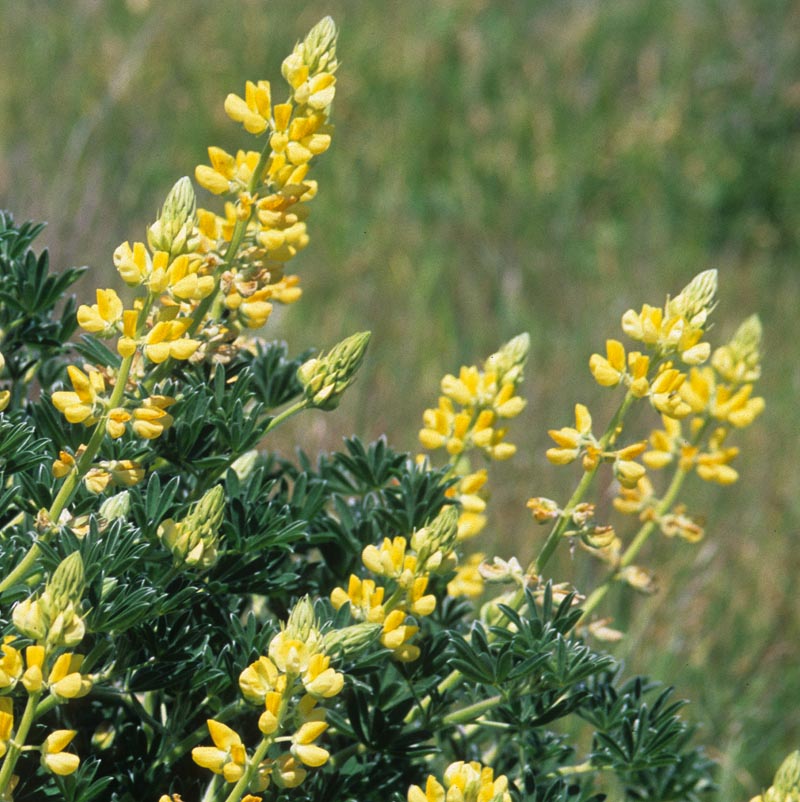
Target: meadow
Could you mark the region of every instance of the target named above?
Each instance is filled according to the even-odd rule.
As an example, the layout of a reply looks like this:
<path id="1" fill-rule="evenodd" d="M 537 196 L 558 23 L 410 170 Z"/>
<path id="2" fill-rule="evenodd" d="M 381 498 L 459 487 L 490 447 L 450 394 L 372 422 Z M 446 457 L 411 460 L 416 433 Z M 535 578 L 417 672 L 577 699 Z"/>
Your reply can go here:
<path id="1" fill-rule="evenodd" d="M 176 177 L 205 161 L 207 144 L 236 147 L 219 99 L 255 75 L 276 73 L 285 49 L 322 15 L 331 13 L 341 29 L 335 141 L 317 168 L 321 191 L 309 222 L 311 244 L 297 261 L 305 296 L 272 318 L 266 333 L 286 339 L 293 354 L 367 328 L 374 332 L 368 359 L 337 415 L 288 424 L 279 436 L 288 454 L 297 442 L 310 453 L 338 446 L 343 435 L 387 436 L 395 448 L 416 451 L 422 410 L 434 404 L 441 375 L 481 359 L 518 332 L 529 332 L 532 346 L 524 391 L 529 404 L 514 426 L 518 455 L 493 471 L 490 522 L 480 548 L 527 562 L 543 538 L 524 505 L 528 496 L 567 494 L 573 479 L 544 459 L 548 429 L 569 425 L 576 400 L 601 408 L 605 398 L 588 373 L 588 358 L 619 332 L 619 315 L 645 301 L 659 305 L 703 269 L 719 270 L 719 312 L 710 339 L 720 344 L 754 311 L 764 323 L 763 373 L 758 392 L 768 400 L 764 415 L 740 436 L 739 481 L 733 488 L 693 485 L 686 500 L 707 518 L 707 537 L 697 546 L 664 540 L 650 544 L 644 561 L 659 574 L 660 592 L 653 597 L 611 599 L 606 609 L 629 634 L 614 650 L 630 668 L 675 684 L 712 757 L 719 761 L 719 800 L 746 799 L 767 784 L 784 754 L 800 745 L 799 656 L 800 483 L 797 470 L 800 322 L 800 126 L 800 7 L 786 0 L 555 2 L 535 0 L 414 0 L 384 4 L 353 0 L 303 3 L 187 0 L 183 3 L 3 0 L 0 5 L 0 207 L 50 223 L 43 237 L 57 266 L 88 264 L 91 277 L 112 276 L 111 253 L 120 242 L 140 238 Z M 551 575 L 581 584 L 585 563 L 564 553 Z M 95 283 L 90 277 L 77 287 L 88 296 Z"/>

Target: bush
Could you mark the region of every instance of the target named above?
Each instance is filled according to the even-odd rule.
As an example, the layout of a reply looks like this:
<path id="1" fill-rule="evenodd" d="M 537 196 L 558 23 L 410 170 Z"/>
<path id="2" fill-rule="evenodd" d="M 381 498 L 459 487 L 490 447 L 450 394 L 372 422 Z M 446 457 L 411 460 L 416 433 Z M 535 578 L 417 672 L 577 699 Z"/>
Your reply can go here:
<path id="1" fill-rule="evenodd" d="M 634 562 L 654 531 L 696 542 L 704 531 L 677 499 L 689 475 L 725 485 L 737 480 L 728 433 L 753 422 L 764 406 L 751 392 L 760 370 L 760 325 L 754 316 L 714 353 L 704 338 L 716 291 L 717 273 L 706 270 L 662 306 L 625 313 L 621 327 L 643 350 L 629 352 L 615 339 L 589 361 L 596 382 L 624 392 L 616 412 L 598 435 L 587 406 L 575 405 L 575 424 L 552 431 L 551 463 L 581 465 L 580 481 L 566 503 L 538 497 L 527 502 L 535 520 L 552 528 L 530 566 L 466 550 L 486 522 L 488 465 L 515 455 L 507 429 L 526 404 L 519 392 L 528 353 L 527 335 L 518 335 L 479 365 L 443 378 L 438 406 L 424 411 L 420 442 L 429 455 L 415 458 L 380 441 L 347 440 L 343 452 L 285 459 L 270 451 L 269 434 L 291 416 L 332 411 L 357 375 L 370 335 L 358 332 L 324 353 L 290 356 L 288 346 L 256 337 L 276 303 L 295 303 L 302 291 L 285 266 L 307 243 L 308 205 L 318 190 L 309 168 L 331 143 L 330 110 L 336 87 L 336 26 L 326 18 L 282 62 L 289 98 L 278 104 L 268 81 L 248 82 L 244 97 L 227 95 L 226 114 L 260 140 L 258 150 L 229 154 L 213 146 L 195 178 L 203 188 L 227 200 L 220 214 L 198 208 L 190 179 L 178 180 L 143 242 L 121 244 L 114 254 L 115 267 L 135 298 L 125 302 L 114 289 L 98 289 L 92 306 L 62 299 L 81 271 L 49 272 L 47 255 L 32 251 L 40 226 L 0 218 L 0 322 L 5 386 L 0 393 L 3 647 L 0 669 L 0 798 L 21 801 L 60 796 L 67 800 L 367 800 L 505 802 L 509 800 L 702 799 L 714 791 L 709 763 L 668 688 L 644 677 L 628 678 L 619 662 L 592 643 L 622 636 L 595 613 L 613 584 L 651 592 L 652 575 Z M 565 541 L 598 559 L 606 572 L 588 598 L 545 575 L 551 555 Z M 609 523 L 610 506 L 588 501 L 594 478 L 610 468 L 618 492 L 612 506 L 635 522 L 632 536 Z M 658 412 L 662 427 L 636 438 L 632 409 Z M 670 474 L 661 491 L 653 486 L 659 470 Z"/>

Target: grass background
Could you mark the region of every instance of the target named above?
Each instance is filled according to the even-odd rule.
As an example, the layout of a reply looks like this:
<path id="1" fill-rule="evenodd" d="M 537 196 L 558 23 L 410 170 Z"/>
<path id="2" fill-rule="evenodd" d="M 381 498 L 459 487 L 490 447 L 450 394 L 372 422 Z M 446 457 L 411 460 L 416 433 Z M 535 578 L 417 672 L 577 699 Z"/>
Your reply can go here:
<path id="1" fill-rule="evenodd" d="M 703 724 L 699 737 L 721 763 L 719 800 L 747 798 L 768 782 L 784 754 L 800 745 L 800 605 L 798 598 L 800 511 L 798 472 L 800 156 L 800 5 L 786 0 L 614 0 L 449 0 L 268 2 L 251 0 L 161 2 L 0 0 L 0 206 L 50 223 L 44 237 L 56 265 L 89 264 L 93 272 L 79 287 L 84 300 L 112 281 L 111 251 L 123 240 L 140 239 L 174 180 L 204 160 L 207 145 L 250 146 L 222 112 L 222 99 L 249 79 L 278 78 L 280 62 L 294 41 L 324 14 L 333 14 L 341 28 L 335 145 L 317 166 L 320 189 L 309 220 L 312 244 L 295 262 L 306 292 L 301 303 L 273 316 L 266 333 L 288 339 L 293 351 L 330 345 L 352 331 L 369 328 L 374 335 L 367 366 L 336 415 L 303 415 L 280 433 L 278 447 L 330 448 L 352 432 L 371 438 L 386 432 L 395 446 L 415 450 L 421 410 L 434 403 L 440 375 L 482 358 L 520 330 L 531 333 L 532 349 L 525 391 L 530 402 L 510 437 L 521 449 L 515 460 L 492 468 L 492 522 L 483 547 L 530 560 L 544 537 L 523 507 L 531 494 L 566 499 L 577 476 L 546 464 L 547 429 L 570 424 L 573 403 L 583 400 L 602 421 L 613 400 L 591 381 L 586 360 L 609 337 L 618 336 L 621 312 L 675 293 L 703 268 L 719 269 L 720 289 L 712 340 L 719 345 L 750 312 L 759 312 L 765 328 L 764 373 L 760 388 L 769 405 L 757 424 L 739 435 L 741 481 L 732 488 L 692 487 L 686 494 L 692 509 L 707 514 L 709 535 L 700 546 L 654 541 L 644 559 L 660 575 L 661 593 L 650 599 L 613 598 L 605 610 L 630 630 L 619 650 L 631 668 L 671 682 L 693 703 L 687 714 Z M 582 583 L 585 563 L 564 551 L 552 574 Z"/>

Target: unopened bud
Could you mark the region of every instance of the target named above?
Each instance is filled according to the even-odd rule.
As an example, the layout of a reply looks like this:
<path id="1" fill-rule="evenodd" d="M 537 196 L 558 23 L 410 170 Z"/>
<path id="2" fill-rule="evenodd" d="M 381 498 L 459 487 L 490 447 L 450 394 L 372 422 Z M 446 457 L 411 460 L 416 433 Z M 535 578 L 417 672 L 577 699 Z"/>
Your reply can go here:
<path id="1" fill-rule="evenodd" d="M 489 356 L 485 362 L 485 368 L 495 372 L 499 386 L 508 382 L 519 383 L 522 378 L 522 372 L 528 356 L 530 345 L 530 338 L 527 333 L 523 333 L 513 338 L 499 349 L 496 353 Z"/>
<path id="2" fill-rule="evenodd" d="M 240 481 L 244 481 L 250 476 L 257 465 L 259 454 L 258 450 L 251 450 L 243 454 L 233 462 L 230 466 Z"/>
<path id="3" fill-rule="evenodd" d="M 774 789 L 780 794 L 786 795 L 793 794 L 797 795 L 800 791 L 800 751 L 796 750 L 787 756 L 777 771 L 773 783 Z M 799 797 L 793 796 L 793 800 Z"/>
<path id="4" fill-rule="evenodd" d="M 337 407 L 343 393 L 352 382 L 364 356 L 370 337 L 370 332 L 361 332 L 350 336 L 333 347 L 327 354 L 309 360 L 298 369 L 297 376 L 304 388 L 304 393 L 309 405 L 327 411 Z"/>
<path id="5" fill-rule="evenodd" d="M 204 494 L 182 521 L 177 522 L 172 519 L 167 519 L 158 527 L 158 535 L 162 542 L 172 553 L 177 564 L 184 564 L 188 567 L 206 569 L 214 565 L 218 557 L 218 536 L 224 513 L 225 497 L 222 485 L 216 485 Z"/>
<path id="6" fill-rule="evenodd" d="M 356 655 L 371 646 L 380 637 L 383 625 L 364 622 L 341 628 L 328 631 L 323 637 L 323 651 L 330 655 L 340 653 L 345 656 Z"/>
<path id="7" fill-rule="evenodd" d="M 314 611 L 313 605 L 308 596 L 304 596 L 298 600 L 290 612 L 289 617 L 286 623 L 286 635 L 294 639 L 304 642 L 308 641 L 313 635 L 314 639 L 319 633 L 319 626 Z"/>
<path id="8" fill-rule="evenodd" d="M 99 515 L 107 521 L 111 521 L 120 518 L 124 518 L 128 515 L 131 505 L 130 492 L 126 490 L 114 495 L 104 500 L 99 509 Z"/>
<path id="9" fill-rule="evenodd" d="M 63 560 L 57 567 L 50 578 L 46 586 L 45 593 L 49 598 L 52 606 L 51 615 L 56 614 L 71 604 L 75 606 L 79 603 L 84 590 L 84 566 L 80 552 L 75 551 Z"/>
<path id="10" fill-rule="evenodd" d="M 717 287 L 717 271 L 712 269 L 700 273 L 673 299 L 668 300 L 666 309 L 669 317 L 681 317 L 694 326 L 702 327 L 705 323 L 707 317 L 713 308 Z"/>
<path id="11" fill-rule="evenodd" d="M 735 384 L 742 384 L 759 380 L 761 372 L 761 355 L 760 351 L 762 336 L 762 327 L 758 315 L 752 315 L 741 324 L 727 345 L 722 346 L 715 351 L 712 357 L 712 365 L 725 381 Z"/>
<path id="12" fill-rule="evenodd" d="M 339 65 L 336 59 L 336 43 L 338 32 L 334 21 L 329 15 L 321 20 L 310 30 L 302 44 L 302 56 L 311 76 L 323 71 L 333 73 Z"/>
<path id="13" fill-rule="evenodd" d="M 149 245 L 154 251 L 158 250 L 168 252 L 172 258 L 188 251 L 189 239 L 192 235 L 196 224 L 196 202 L 194 190 L 190 178 L 183 176 L 171 189 L 166 199 L 158 220 L 148 229 L 147 236 Z"/>
<path id="14" fill-rule="evenodd" d="M 436 517 L 419 530 L 415 531 L 411 538 L 411 546 L 417 553 L 417 557 L 420 564 L 425 566 L 431 557 L 439 555 L 437 564 L 430 566 L 431 570 L 440 567 L 445 555 L 451 553 L 457 540 L 459 513 L 458 509 L 453 505 L 448 505 L 442 509 Z"/>

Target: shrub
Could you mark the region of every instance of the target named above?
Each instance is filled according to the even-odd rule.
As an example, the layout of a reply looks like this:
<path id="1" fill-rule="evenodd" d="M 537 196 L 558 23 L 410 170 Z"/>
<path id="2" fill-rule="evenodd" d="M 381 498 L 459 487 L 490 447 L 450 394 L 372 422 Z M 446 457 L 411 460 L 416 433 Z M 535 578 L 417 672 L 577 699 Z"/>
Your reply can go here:
<path id="1" fill-rule="evenodd" d="M 318 189 L 310 168 L 331 143 L 330 110 L 336 87 L 336 28 L 325 18 L 282 63 L 288 98 L 278 103 L 270 83 L 262 80 L 225 99 L 225 112 L 259 140 L 259 149 L 229 154 L 214 146 L 194 177 L 203 188 L 226 199 L 219 213 L 198 208 L 190 179 L 178 180 L 144 241 L 119 245 L 113 260 L 128 294 L 100 288 L 91 306 L 64 297 L 81 271 L 50 272 L 46 255 L 32 251 L 40 226 L 0 218 L 0 330 L 4 386 L 0 392 L 3 655 L 0 666 L 0 798 L 88 800 L 406 800 L 410 802 L 604 799 L 699 800 L 712 792 L 711 767 L 668 688 L 644 677 L 627 677 L 620 663 L 593 643 L 622 636 L 595 612 L 614 583 L 649 592 L 653 577 L 634 562 L 654 531 L 696 542 L 704 532 L 677 499 L 689 475 L 726 485 L 737 479 L 729 433 L 754 421 L 764 404 L 751 394 L 760 369 L 760 324 L 750 317 L 727 344 L 713 351 L 704 338 L 716 291 L 716 272 L 702 272 L 673 299 L 623 315 L 622 329 L 642 350 L 628 353 L 617 339 L 589 361 L 596 382 L 624 394 L 608 424 L 598 434 L 587 406 L 575 405 L 575 425 L 552 430 L 551 463 L 581 465 L 577 487 L 565 503 L 538 497 L 527 502 L 535 520 L 552 528 L 531 565 L 467 552 L 468 540 L 484 528 L 490 462 L 514 456 L 508 425 L 526 406 L 520 392 L 528 351 L 527 335 L 518 335 L 479 365 L 443 377 L 438 405 L 423 412 L 422 457 L 352 438 L 339 453 L 284 459 L 271 451 L 269 434 L 291 416 L 332 411 L 355 377 L 370 338 L 358 332 L 324 353 L 290 356 L 288 346 L 257 337 L 275 305 L 300 299 L 299 279 L 285 267 L 308 242 L 307 211 Z M 586 551 L 606 566 L 606 576 L 588 597 L 546 575 L 547 562 L 562 541 Z M 607 522 L 613 511 L 589 500 L 594 478 L 607 467 L 613 475 L 616 511 L 637 522 L 632 536 Z M 662 422 L 644 438 L 630 434 L 630 410 L 658 412 Z M 652 478 L 659 470 L 670 474 L 660 491 Z"/>

